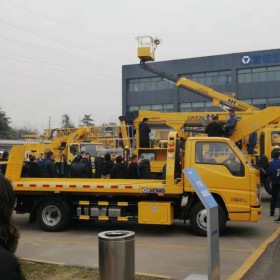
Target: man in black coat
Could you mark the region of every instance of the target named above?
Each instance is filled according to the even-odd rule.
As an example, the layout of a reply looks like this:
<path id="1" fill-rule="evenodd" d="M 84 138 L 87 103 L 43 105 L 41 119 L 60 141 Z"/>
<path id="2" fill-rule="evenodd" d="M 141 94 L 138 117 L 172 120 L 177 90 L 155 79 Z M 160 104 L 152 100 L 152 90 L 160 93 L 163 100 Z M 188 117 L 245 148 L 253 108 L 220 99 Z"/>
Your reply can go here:
<path id="1" fill-rule="evenodd" d="M 96 158 L 95 156 L 94 165 L 95 169 L 94 178 L 101 178 L 102 174 L 102 167 L 104 162 L 104 158 L 102 157 L 100 152 L 98 152 Z"/>
<path id="2" fill-rule="evenodd" d="M 82 161 L 85 165 L 87 169 L 88 177 L 88 178 L 92 178 L 93 176 L 92 170 L 92 166 L 91 155 L 87 152 L 88 153 L 84 153 L 82 154 L 83 158 Z"/>
<path id="3" fill-rule="evenodd" d="M 30 162 L 29 160 L 29 177 L 37 177 L 35 178 L 41 177 L 41 171 L 39 166 L 37 162 L 36 163 L 36 159 L 35 156 L 31 155 L 29 157 Z"/>
<path id="4" fill-rule="evenodd" d="M 139 179 L 140 177 L 138 163 L 138 159 L 137 155 L 132 155 L 131 161 L 128 168 L 128 178 L 133 179 Z"/>
<path id="5" fill-rule="evenodd" d="M 113 167 L 112 169 L 111 176 L 110 178 L 115 179 L 126 179 L 128 177 L 128 173 L 126 165 L 122 162 L 123 160 L 124 159 L 120 156 L 117 156 L 116 159 L 116 163 Z"/>
<path id="6" fill-rule="evenodd" d="M 79 155 L 76 155 L 73 161 L 70 166 L 70 177 L 75 178 L 88 178 L 88 169 L 86 165 L 82 162 L 83 158 L 82 155 L 78 154 Z"/>
<path id="7" fill-rule="evenodd" d="M 152 179 L 152 175 L 151 170 L 150 161 L 147 159 L 141 158 L 141 161 L 139 165 L 139 170 L 140 178 L 143 179 Z"/>
<path id="8" fill-rule="evenodd" d="M 102 168 L 102 178 L 110 178 L 113 166 L 114 166 L 114 162 L 111 159 L 111 155 L 109 154 L 105 154 L 103 163 Z"/>
<path id="9" fill-rule="evenodd" d="M 149 118 L 143 118 L 143 120 L 139 125 L 139 130 L 140 136 L 139 134 L 140 140 L 140 147 L 145 148 L 149 148 L 150 146 L 149 134 L 151 131 L 151 130 L 147 123 L 148 119 Z"/>
<path id="10" fill-rule="evenodd" d="M 208 134 L 209 137 L 223 137 L 224 133 L 222 126 L 219 124 L 218 120 L 218 116 L 214 116 L 212 120 L 212 122 L 207 125 L 205 130 L 206 134 Z"/>
<path id="11" fill-rule="evenodd" d="M 50 178 L 54 178 L 58 177 L 57 170 L 57 168 L 54 157 L 54 153 L 50 151 L 45 154 L 45 158 L 43 162 L 43 173 L 42 177 Z"/>

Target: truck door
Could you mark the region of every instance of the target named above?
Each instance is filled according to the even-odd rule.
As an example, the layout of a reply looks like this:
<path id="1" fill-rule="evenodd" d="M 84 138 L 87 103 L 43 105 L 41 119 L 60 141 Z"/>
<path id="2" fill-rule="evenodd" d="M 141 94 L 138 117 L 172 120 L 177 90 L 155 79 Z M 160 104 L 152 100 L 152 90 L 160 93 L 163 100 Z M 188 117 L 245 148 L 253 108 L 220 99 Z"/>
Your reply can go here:
<path id="1" fill-rule="evenodd" d="M 219 192 L 220 189 L 227 190 L 230 192 L 237 192 L 239 189 L 246 196 L 247 203 L 248 203 L 250 199 L 250 175 L 246 160 L 236 146 L 232 146 L 227 142 L 202 141 L 198 140 L 192 142 L 192 154 L 191 167 L 195 168 L 209 189 L 214 192 Z M 227 194 L 224 191 L 220 193 Z M 247 191 L 246 195 L 243 192 Z"/>

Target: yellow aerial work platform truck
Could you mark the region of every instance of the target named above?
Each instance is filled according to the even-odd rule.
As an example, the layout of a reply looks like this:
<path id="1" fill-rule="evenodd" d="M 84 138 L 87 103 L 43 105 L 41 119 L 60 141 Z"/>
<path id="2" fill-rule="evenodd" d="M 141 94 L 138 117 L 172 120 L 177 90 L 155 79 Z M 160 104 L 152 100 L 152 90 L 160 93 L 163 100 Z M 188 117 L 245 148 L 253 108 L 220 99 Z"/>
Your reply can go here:
<path id="1" fill-rule="evenodd" d="M 11 180 L 17 197 L 17 203 L 15 209 L 18 213 L 30 213 L 30 222 L 37 222 L 42 229 L 48 231 L 58 231 L 65 230 L 70 224 L 72 219 L 128 222 L 126 221 L 134 221 L 140 224 L 148 224 L 171 225 L 174 220 L 190 221 L 191 228 L 197 235 L 207 235 L 207 213 L 182 171 L 185 168 L 195 168 L 213 195 L 219 205 L 219 215 L 220 233 L 224 231 L 228 220 L 232 221 L 255 222 L 259 221 L 261 217 L 261 207 L 259 171 L 252 166 L 233 142 L 227 138 L 189 137 L 183 147 L 179 144 L 177 132 L 173 131 L 168 134 L 167 144 L 165 149 L 166 157 L 165 171 L 160 176 L 153 179 L 93 179 L 59 178 L 21 178 L 21 174 L 26 146 L 12 146 L 5 176 Z"/>

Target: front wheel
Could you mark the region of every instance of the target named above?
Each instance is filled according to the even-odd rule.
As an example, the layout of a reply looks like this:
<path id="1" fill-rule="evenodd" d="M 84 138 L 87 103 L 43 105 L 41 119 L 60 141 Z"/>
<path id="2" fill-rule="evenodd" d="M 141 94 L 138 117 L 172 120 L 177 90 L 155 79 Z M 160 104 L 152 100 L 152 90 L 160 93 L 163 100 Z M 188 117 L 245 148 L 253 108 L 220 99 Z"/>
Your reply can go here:
<path id="1" fill-rule="evenodd" d="M 197 202 L 193 207 L 190 212 L 190 219 L 189 217 L 191 227 L 194 233 L 201 236 L 207 236 L 207 211 L 201 202 Z M 225 231 L 227 219 L 225 210 L 219 205 L 218 207 L 219 219 L 219 231 L 221 235 L 224 231 Z"/>
<path id="2" fill-rule="evenodd" d="M 40 206 L 39 204 L 39 206 L 36 213 L 36 219 L 38 224 L 43 230 L 47 231 L 56 232 L 65 230 L 69 225 L 71 219 L 70 212 L 69 208 L 66 203 L 60 200 L 51 200 L 43 202 Z"/>

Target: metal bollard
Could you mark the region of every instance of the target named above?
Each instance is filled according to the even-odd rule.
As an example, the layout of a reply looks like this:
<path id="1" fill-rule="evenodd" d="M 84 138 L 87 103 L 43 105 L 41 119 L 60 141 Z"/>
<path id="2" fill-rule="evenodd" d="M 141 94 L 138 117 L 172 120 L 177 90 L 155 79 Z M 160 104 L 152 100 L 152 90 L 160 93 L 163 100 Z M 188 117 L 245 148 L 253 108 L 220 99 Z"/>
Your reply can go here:
<path id="1" fill-rule="evenodd" d="M 99 272 L 100 280 L 134 280 L 135 274 L 135 252 L 134 237 L 135 233 L 131 231 L 125 231 L 116 230 L 112 231 L 108 231 L 102 232 L 98 234 L 99 240 Z"/>

